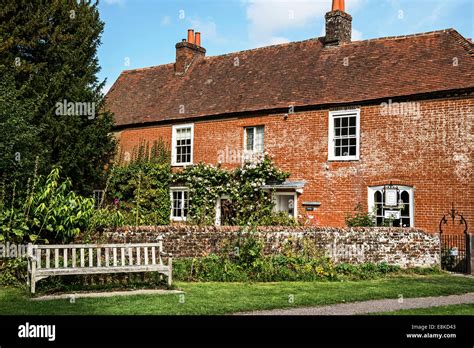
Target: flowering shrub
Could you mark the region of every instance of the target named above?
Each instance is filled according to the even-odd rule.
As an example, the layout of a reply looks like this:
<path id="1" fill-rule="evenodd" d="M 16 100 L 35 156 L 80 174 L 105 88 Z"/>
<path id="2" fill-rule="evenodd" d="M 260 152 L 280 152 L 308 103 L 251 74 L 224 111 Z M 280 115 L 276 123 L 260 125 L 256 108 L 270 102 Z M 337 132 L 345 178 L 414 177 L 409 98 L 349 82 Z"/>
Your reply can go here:
<path id="1" fill-rule="evenodd" d="M 234 215 L 228 223 L 234 225 L 249 225 L 253 226 L 265 223 L 272 224 L 269 217 L 273 216 L 273 202 L 269 191 L 262 190 L 261 186 L 273 182 L 281 182 L 288 178 L 289 174 L 281 171 L 275 167 L 269 158 L 265 157 L 262 161 L 255 163 L 247 163 L 231 172 L 212 165 L 200 164 L 186 168 L 182 171 L 173 175 L 173 182 L 189 187 L 190 203 L 188 221 L 199 224 L 214 224 L 216 200 L 223 195 L 228 195 L 232 204 Z"/>
<path id="2" fill-rule="evenodd" d="M 203 225 L 210 225 L 214 224 L 215 218 L 215 208 L 216 200 L 223 194 L 227 194 L 231 185 L 231 173 L 218 167 L 200 163 L 200 164 L 186 168 L 181 172 L 174 174 L 173 181 L 189 188 L 189 199 L 190 203 L 188 215 L 188 221 L 192 223 Z"/>

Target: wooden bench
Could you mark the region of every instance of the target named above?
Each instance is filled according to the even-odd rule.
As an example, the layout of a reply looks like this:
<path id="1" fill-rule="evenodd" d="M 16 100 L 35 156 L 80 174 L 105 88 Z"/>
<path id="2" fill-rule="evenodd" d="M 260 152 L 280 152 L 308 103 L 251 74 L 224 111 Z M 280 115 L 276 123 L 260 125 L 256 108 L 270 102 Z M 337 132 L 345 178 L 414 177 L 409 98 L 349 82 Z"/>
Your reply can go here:
<path id="1" fill-rule="evenodd" d="M 28 245 L 27 253 L 28 259 L 28 283 L 31 293 L 35 293 L 36 282 L 49 276 L 68 275 L 80 275 L 147 272 L 157 272 L 166 276 L 168 285 L 171 286 L 172 280 L 172 254 L 163 252 L 163 246 L 162 237 L 158 237 L 158 243 L 126 244 L 80 244 L 58 245 Z M 163 257 L 168 257 L 168 262 L 166 266 L 163 262 Z"/>

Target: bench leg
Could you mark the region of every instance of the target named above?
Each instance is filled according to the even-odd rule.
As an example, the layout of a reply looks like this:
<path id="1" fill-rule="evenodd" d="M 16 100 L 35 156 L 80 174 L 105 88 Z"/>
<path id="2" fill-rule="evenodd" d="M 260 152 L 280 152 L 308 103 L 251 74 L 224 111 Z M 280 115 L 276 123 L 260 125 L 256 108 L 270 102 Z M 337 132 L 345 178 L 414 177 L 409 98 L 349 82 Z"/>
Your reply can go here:
<path id="1" fill-rule="evenodd" d="M 171 287 L 172 283 L 172 258 L 170 257 L 168 261 L 168 286 Z"/>
<path id="2" fill-rule="evenodd" d="M 34 279 L 32 279 L 31 282 L 31 293 L 34 294 L 35 292 L 35 283 L 36 283 Z"/>
<path id="3" fill-rule="evenodd" d="M 36 274 L 36 262 L 34 259 L 31 263 L 31 280 L 30 278 L 31 293 L 34 294 L 35 292 Z"/>

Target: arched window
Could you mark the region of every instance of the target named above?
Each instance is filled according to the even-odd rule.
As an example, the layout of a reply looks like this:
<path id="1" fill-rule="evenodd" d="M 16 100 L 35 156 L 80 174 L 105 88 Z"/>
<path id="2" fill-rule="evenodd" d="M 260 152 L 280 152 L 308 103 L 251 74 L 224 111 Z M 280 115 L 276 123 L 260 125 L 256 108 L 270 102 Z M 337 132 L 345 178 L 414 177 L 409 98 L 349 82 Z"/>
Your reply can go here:
<path id="1" fill-rule="evenodd" d="M 386 206 L 384 200 L 384 191 L 387 186 L 368 187 L 368 201 L 369 213 L 372 213 L 377 226 L 409 227 L 414 227 L 414 205 L 413 188 L 406 186 L 394 186 L 397 190 L 397 206 Z"/>

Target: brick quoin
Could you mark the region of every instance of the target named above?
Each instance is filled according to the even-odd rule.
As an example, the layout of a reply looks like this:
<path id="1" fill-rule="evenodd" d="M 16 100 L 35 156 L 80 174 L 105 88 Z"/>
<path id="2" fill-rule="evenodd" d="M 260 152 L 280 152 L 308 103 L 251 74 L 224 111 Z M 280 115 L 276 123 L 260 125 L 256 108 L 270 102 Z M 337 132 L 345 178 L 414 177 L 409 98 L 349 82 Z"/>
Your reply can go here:
<path id="1" fill-rule="evenodd" d="M 474 221 L 474 193 L 472 177 L 472 164 L 474 145 L 472 132 L 474 125 L 474 99 L 470 96 L 460 97 L 409 101 L 419 103 L 421 115 L 382 116 L 380 103 L 362 106 L 348 105 L 337 109 L 348 109 L 361 108 L 360 160 L 347 162 L 328 161 L 328 125 L 329 109 L 296 112 L 285 119 L 285 113 L 265 113 L 255 116 L 243 116 L 210 120 L 194 120 L 194 163 L 202 162 L 218 165 L 219 155 L 227 150 L 242 151 L 244 146 L 244 127 L 264 125 L 265 129 L 265 149 L 279 168 L 291 173 L 290 180 L 303 180 L 307 181 L 302 194 L 298 198 L 298 214 L 313 214 L 315 225 L 343 227 L 347 213 L 351 213 L 359 202 L 367 209 L 368 187 L 391 183 L 414 187 L 415 226 L 431 233 L 438 232 L 439 219 L 454 205 L 463 214 L 467 221 Z M 123 130 L 116 133 L 120 143 L 121 152 L 131 152 L 142 141 L 152 142 L 160 138 L 171 146 L 172 124 L 164 124 Z M 302 205 L 304 201 L 321 201 L 321 206 L 312 212 L 306 212 Z M 223 168 L 235 168 L 239 163 L 221 163 Z"/>

